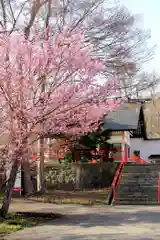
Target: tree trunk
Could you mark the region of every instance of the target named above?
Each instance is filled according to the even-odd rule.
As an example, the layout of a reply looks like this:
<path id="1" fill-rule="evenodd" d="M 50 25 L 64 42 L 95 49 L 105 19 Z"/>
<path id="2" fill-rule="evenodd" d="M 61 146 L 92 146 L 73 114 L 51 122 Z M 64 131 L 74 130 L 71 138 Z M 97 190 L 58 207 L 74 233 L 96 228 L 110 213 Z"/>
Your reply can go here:
<path id="1" fill-rule="evenodd" d="M 45 145 L 44 140 L 44 138 L 40 138 L 39 143 L 39 151 L 40 157 L 38 162 L 37 160 L 37 191 L 43 193 L 47 190 L 45 189 L 44 176 L 44 143 Z"/>
<path id="2" fill-rule="evenodd" d="M 22 158 L 22 167 L 23 175 L 22 173 L 23 179 L 23 194 L 25 195 L 29 195 L 33 194 L 34 190 L 32 180 L 31 181 L 30 165 L 29 159 L 30 157 L 28 149 L 28 145 L 27 140 L 24 142 L 24 146 Z M 25 126 L 26 128 L 28 127 L 26 126 Z"/>
<path id="3" fill-rule="evenodd" d="M 29 161 L 28 159 L 24 159 L 23 164 L 23 175 L 24 191 L 24 195 L 29 195 L 33 194 L 34 190 L 33 185 L 33 183 L 31 179 L 30 166 Z"/>
<path id="4" fill-rule="evenodd" d="M 49 154 L 48 156 L 48 160 L 49 162 L 52 158 L 53 159 L 52 146 L 52 142 L 50 137 L 48 140 L 48 150 Z"/>
<path id="5" fill-rule="evenodd" d="M 19 165 L 18 160 L 16 159 L 12 160 L 14 161 L 10 172 L 9 178 L 7 182 L 7 184 L 5 188 L 4 196 L 2 206 L 0 210 L 0 216 L 4 218 L 7 214 L 9 209 L 10 204 L 13 190 L 15 182 L 18 169 Z"/>

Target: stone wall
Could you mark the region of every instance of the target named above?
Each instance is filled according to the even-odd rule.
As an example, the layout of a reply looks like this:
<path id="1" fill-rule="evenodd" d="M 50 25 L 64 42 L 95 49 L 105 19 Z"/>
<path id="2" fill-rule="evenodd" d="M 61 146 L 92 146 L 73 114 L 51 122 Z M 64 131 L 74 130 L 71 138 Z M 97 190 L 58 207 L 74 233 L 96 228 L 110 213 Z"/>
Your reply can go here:
<path id="1" fill-rule="evenodd" d="M 74 190 L 93 189 L 109 187 L 111 184 L 117 167 L 117 163 L 105 163 L 103 164 L 77 164 L 53 165 L 45 168 L 45 180 L 47 189 L 68 190 Z"/>

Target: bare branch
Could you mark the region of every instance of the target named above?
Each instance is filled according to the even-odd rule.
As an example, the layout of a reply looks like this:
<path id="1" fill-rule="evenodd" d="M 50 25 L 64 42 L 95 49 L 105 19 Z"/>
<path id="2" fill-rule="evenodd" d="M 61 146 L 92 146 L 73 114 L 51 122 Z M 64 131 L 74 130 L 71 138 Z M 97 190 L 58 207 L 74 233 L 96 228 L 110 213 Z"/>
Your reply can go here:
<path id="1" fill-rule="evenodd" d="M 7 21 L 6 10 L 4 0 L 2 0 L 0 1 L 1 3 L 2 13 L 3 19 L 3 23 L 2 26 L 3 24 L 3 29 L 6 30 L 7 25 Z"/>

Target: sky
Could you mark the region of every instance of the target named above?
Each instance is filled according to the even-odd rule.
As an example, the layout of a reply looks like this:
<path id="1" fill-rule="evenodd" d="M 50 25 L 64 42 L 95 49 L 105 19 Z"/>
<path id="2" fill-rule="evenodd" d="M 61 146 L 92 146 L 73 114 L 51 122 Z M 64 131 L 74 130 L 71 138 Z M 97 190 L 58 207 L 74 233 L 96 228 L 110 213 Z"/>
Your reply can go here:
<path id="1" fill-rule="evenodd" d="M 151 71 L 155 68 L 156 72 L 160 73 L 160 0 L 121 0 L 121 2 L 125 4 L 133 13 L 137 13 L 141 14 L 142 20 L 142 28 L 143 26 L 147 29 L 150 29 L 151 31 L 151 38 L 149 42 L 152 45 L 156 45 L 155 54 L 154 59 L 150 62 L 147 65 L 148 70 Z"/>

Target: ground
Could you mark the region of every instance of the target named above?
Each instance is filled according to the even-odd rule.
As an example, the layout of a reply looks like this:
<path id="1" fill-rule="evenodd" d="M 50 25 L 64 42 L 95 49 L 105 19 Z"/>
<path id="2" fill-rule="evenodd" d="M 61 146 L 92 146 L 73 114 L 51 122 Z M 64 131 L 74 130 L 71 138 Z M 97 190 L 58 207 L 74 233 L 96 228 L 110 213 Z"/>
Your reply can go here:
<path id="1" fill-rule="evenodd" d="M 96 190 L 96 189 L 81 191 L 80 190 L 76 191 L 70 191 L 54 190 L 50 190 L 46 193 L 43 195 L 38 196 L 38 195 L 31 198 L 29 199 L 44 202 L 60 204 L 60 203 L 65 204 L 81 204 L 86 205 L 99 204 L 103 204 L 106 202 L 108 191 L 107 187 L 106 189 L 102 189 Z"/>
<path id="2" fill-rule="evenodd" d="M 4 220 L 4 218 L 0 218 L 0 239 L 3 239 L 5 235 L 11 233 L 11 232 L 15 232 L 24 228 L 36 226 L 43 223 L 43 224 L 56 218 L 62 217 L 60 216 L 62 215 L 49 212 L 51 211 L 46 212 L 42 211 L 38 212 L 39 211 L 33 211 L 33 203 L 27 202 L 21 199 L 17 199 L 19 200 L 12 200 L 12 202 L 10 212 L 6 217 Z M 28 209 L 29 211 L 29 212 L 27 211 Z M 28 205 L 30 204 L 31 206 Z"/>
<path id="3" fill-rule="evenodd" d="M 60 213 L 64 214 L 65 216 L 61 218 L 36 227 L 30 228 L 25 229 L 7 236 L 6 236 L 5 240 L 29 240 L 27 239 L 34 240 L 81 240 L 130 240 L 160 240 L 160 207 L 156 206 L 111 206 L 113 207 L 105 206 L 93 206 L 69 205 L 60 205 L 52 204 L 36 203 L 31 201 L 27 202 L 21 202 L 15 201 L 12 205 L 10 211 L 17 211 L 17 208 L 22 208 L 27 211 L 51 212 Z"/>

